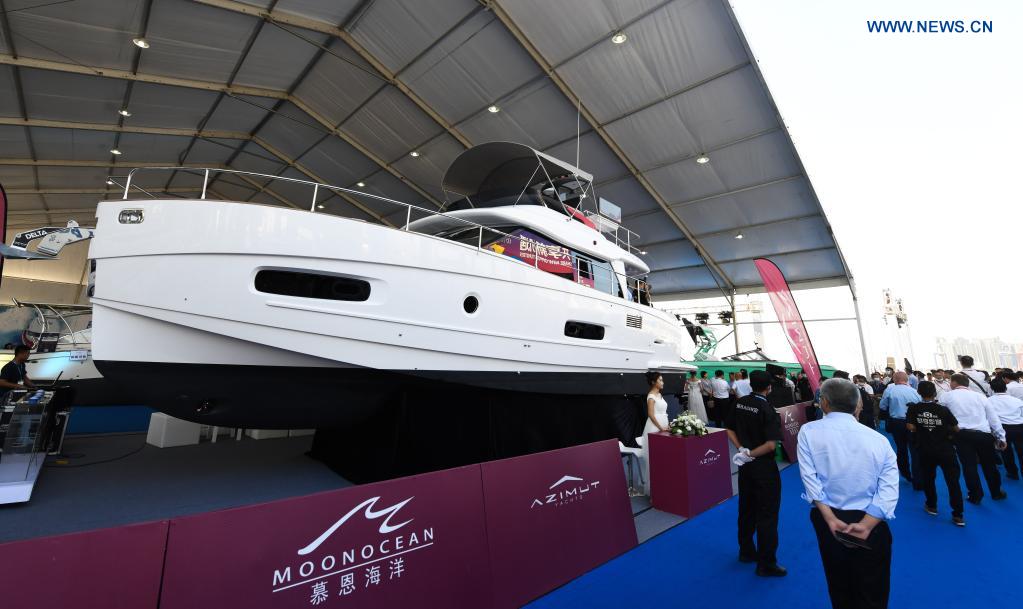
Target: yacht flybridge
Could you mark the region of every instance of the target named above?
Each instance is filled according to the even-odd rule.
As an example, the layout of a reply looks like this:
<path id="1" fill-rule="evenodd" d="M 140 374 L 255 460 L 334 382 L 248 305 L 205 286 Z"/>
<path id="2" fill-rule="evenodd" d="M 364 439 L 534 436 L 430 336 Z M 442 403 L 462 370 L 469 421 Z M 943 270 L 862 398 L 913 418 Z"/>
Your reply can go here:
<path id="1" fill-rule="evenodd" d="M 144 396 L 141 401 L 181 418 L 228 426 L 342 428 L 387 416 L 388 411 L 428 393 L 472 400 L 565 404 L 582 398 L 594 413 L 603 401 L 647 394 L 644 373 L 653 368 L 665 374 L 669 390 L 682 391 L 681 334 L 674 316 L 650 307 L 648 287 L 640 277 L 649 272 L 609 202 L 597 203 L 591 174 L 523 145 L 495 141 L 463 152 L 446 172 L 443 187 L 453 200 L 443 209 L 426 209 L 355 190 L 272 176 L 254 177 L 308 185 L 311 197 L 308 210 L 205 199 L 126 199 L 139 168 L 127 180 L 124 200 L 99 203 L 97 232 L 89 253 L 95 261 L 93 356 L 102 375 Z M 318 198 L 329 192 L 357 200 L 390 220 L 390 226 L 316 212 Z M 245 172 L 167 168 L 202 175 L 204 196 L 211 180 Z"/>

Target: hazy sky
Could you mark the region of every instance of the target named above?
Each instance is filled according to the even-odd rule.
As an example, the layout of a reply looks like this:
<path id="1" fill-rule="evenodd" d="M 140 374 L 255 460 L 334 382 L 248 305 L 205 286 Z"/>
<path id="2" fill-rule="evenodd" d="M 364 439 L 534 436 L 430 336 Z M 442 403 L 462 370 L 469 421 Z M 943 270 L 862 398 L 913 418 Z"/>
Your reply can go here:
<path id="1" fill-rule="evenodd" d="M 869 340 L 875 346 L 871 359 L 880 358 L 886 333 L 879 314 L 882 288 L 890 287 L 906 304 L 920 368 L 931 364 L 935 336 L 1002 337 L 1011 341 L 1023 341 L 1023 329 L 1015 319 L 1023 293 L 1021 279 L 1006 276 L 1004 268 L 1018 264 L 1023 232 L 1019 223 L 1023 172 L 1023 81 L 1020 64 L 1023 47 L 1023 3 L 1015 0 L 859 0 L 842 2 L 815 0 L 732 0 L 733 6 L 855 277 Z M 993 34 L 868 33 L 867 19 L 976 19 L 993 21 Z M 851 367 L 860 360 L 854 323 L 808 325 L 821 360 Z M 851 314 L 847 290 L 795 294 L 805 317 Z M 782 345 L 774 345 L 774 358 L 791 358 Z"/>

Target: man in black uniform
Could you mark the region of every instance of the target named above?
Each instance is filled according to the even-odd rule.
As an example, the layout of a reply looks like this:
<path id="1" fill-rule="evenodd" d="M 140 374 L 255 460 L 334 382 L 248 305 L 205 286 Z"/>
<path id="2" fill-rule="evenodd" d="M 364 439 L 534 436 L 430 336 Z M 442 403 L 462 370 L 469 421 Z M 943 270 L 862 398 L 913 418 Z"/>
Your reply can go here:
<path id="1" fill-rule="evenodd" d="M 795 404 L 795 399 L 793 389 L 788 384 L 785 377 L 785 368 L 774 364 L 768 363 L 765 367 L 770 380 L 771 388 L 768 398 L 772 407 L 779 408 Z"/>
<path id="2" fill-rule="evenodd" d="M 937 515 L 937 497 L 935 485 L 936 469 L 940 466 L 947 486 L 954 524 L 965 527 L 963 496 L 959 480 L 961 472 L 952 439 L 958 431 L 958 421 L 949 409 L 936 401 L 936 387 L 932 381 L 920 381 L 917 391 L 923 399 L 922 403 L 909 403 L 906 416 L 907 429 L 912 433 L 911 440 L 916 444 L 920 461 L 920 473 L 925 494 L 925 509 L 929 515 Z"/>
<path id="3" fill-rule="evenodd" d="M 0 369 L 0 402 L 12 389 L 35 389 L 34 385 L 28 377 L 25 370 L 26 362 L 29 356 L 30 350 L 27 346 L 20 345 L 15 348 L 13 359 Z"/>
<path id="4" fill-rule="evenodd" d="M 780 417 L 770 404 L 767 396 L 772 392 L 771 376 L 760 370 L 750 373 L 750 382 L 753 393 L 738 400 L 726 423 L 729 439 L 739 450 L 733 460 L 739 467 L 738 477 L 739 507 L 738 522 L 739 560 L 743 562 L 757 562 L 756 574 L 760 576 L 784 576 L 788 572 L 776 562 L 778 516 L 781 498 L 781 483 L 778 469 L 774 460 L 775 448 L 782 438 Z"/>

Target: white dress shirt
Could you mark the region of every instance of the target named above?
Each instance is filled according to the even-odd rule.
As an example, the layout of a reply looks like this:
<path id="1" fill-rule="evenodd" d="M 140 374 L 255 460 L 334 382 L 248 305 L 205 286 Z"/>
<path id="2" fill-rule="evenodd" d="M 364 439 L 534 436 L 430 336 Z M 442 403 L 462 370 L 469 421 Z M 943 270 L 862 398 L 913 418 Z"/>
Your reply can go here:
<path id="1" fill-rule="evenodd" d="M 999 418 L 991 404 L 981 393 L 968 390 L 967 388 L 960 386 L 953 390 L 942 394 L 938 401 L 949 409 L 956 418 L 960 429 L 979 431 L 993 434 L 998 440 L 1005 440 L 1005 433 Z"/>
<path id="2" fill-rule="evenodd" d="M 867 383 L 863 383 L 861 384 L 857 383 L 857 387 L 858 387 L 863 390 L 869 395 L 874 395 L 874 391 L 872 387 L 868 384 Z"/>
<path id="3" fill-rule="evenodd" d="M 939 396 L 944 392 L 951 391 L 951 387 L 949 381 L 945 380 L 939 381 L 933 381 Z"/>
<path id="4" fill-rule="evenodd" d="M 727 382 L 722 378 L 715 377 L 712 381 L 712 386 L 713 390 L 712 394 L 715 399 L 727 399 L 730 394 L 730 389 Z"/>
<path id="5" fill-rule="evenodd" d="M 1023 385 L 1016 381 L 1012 381 L 1007 384 L 1007 393 L 1012 396 L 1017 398 L 1023 400 Z"/>
<path id="6" fill-rule="evenodd" d="M 740 379 L 736 380 L 733 387 L 736 394 L 737 398 L 741 398 L 751 394 L 752 392 L 750 381 L 747 379 Z"/>
<path id="7" fill-rule="evenodd" d="M 986 397 L 992 394 L 989 384 L 987 382 L 983 373 L 968 367 L 961 372 L 977 382 L 970 382 L 968 386 L 970 390 L 983 395 Z"/>
<path id="8" fill-rule="evenodd" d="M 851 414 L 832 412 L 820 420 L 802 425 L 798 437 L 798 462 L 805 491 L 802 498 L 811 503 L 818 501 L 835 509 L 850 510 L 861 510 L 874 517 L 886 520 L 893 519 L 899 495 L 899 475 L 895 453 L 885 437 L 857 421 Z"/>
<path id="9" fill-rule="evenodd" d="M 1023 401 L 1006 393 L 996 393 L 988 399 L 988 400 L 999 419 L 1002 425 L 1023 425 Z"/>

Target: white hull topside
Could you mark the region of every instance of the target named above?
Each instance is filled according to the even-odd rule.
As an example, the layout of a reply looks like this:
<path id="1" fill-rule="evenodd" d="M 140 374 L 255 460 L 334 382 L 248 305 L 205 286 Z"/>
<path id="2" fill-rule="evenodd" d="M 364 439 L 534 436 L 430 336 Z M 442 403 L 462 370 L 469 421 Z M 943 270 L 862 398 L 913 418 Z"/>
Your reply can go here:
<path id="1" fill-rule="evenodd" d="M 88 255 L 96 261 L 93 351 L 97 361 L 310 367 L 353 366 L 396 371 L 562 372 L 633 373 L 653 368 L 681 372 L 688 369 L 679 362 L 681 333 L 672 315 L 561 278 L 500 254 L 441 238 L 335 216 L 262 205 L 204 200 L 107 201 L 99 204 L 97 233 Z M 256 273 L 267 268 L 352 277 L 370 282 L 370 299 L 360 302 L 306 298 L 258 292 L 254 283 Z M 603 341 L 566 337 L 565 322 L 572 320 L 605 327 Z M 137 224 L 120 224 L 118 214 L 125 209 L 142 209 L 144 220 Z M 469 295 L 478 298 L 478 311 L 469 315 L 462 306 Z M 642 316 L 642 329 L 626 326 L 626 315 Z"/>

